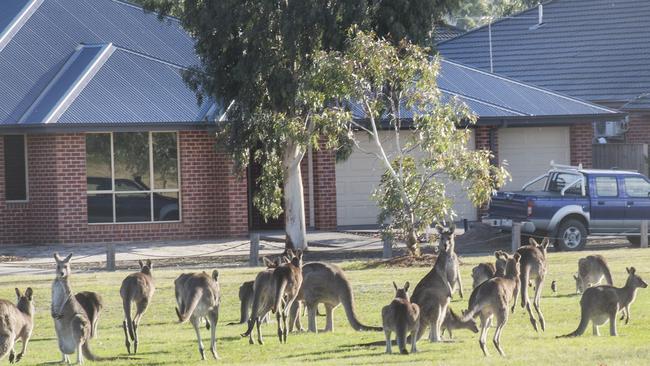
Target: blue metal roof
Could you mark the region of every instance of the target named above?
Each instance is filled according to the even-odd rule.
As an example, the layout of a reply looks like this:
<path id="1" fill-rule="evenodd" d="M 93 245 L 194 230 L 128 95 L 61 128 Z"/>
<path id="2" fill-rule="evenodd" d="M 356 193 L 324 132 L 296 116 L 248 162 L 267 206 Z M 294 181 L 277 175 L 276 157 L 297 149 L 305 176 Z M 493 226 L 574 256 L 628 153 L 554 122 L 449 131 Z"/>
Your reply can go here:
<path id="1" fill-rule="evenodd" d="M 123 92 L 133 95 L 147 94 L 146 103 L 140 105 L 130 104 L 132 121 L 163 122 L 176 118 L 190 118 L 175 121 L 180 122 L 197 121 L 197 116 L 205 116 L 206 106 L 196 106 L 195 98 L 192 109 L 186 98 L 192 94 L 182 80 L 181 69 L 201 64 L 193 49 L 194 41 L 182 28 L 177 20 L 170 18 L 160 22 L 155 14 L 146 13 L 140 8 L 117 0 L 1 0 L 0 5 L 0 36 L 0 69 L 0 125 L 8 125 L 76 121 L 85 117 L 87 121 L 128 121 L 123 111 L 113 107 L 99 96 L 100 82 L 107 88 L 115 88 L 120 80 L 129 79 L 130 85 L 121 85 Z M 91 65 L 98 56 L 97 51 L 110 43 L 118 51 L 98 64 Z M 56 106 L 68 108 L 68 111 L 57 111 L 58 117 L 48 120 Z M 157 86 L 154 91 L 140 90 L 138 94 L 133 89 Z M 183 99 L 178 105 L 170 104 L 172 97 Z M 102 111 L 102 116 L 91 117 L 90 111 Z M 176 107 L 180 112 L 173 113 L 168 109 Z M 105 77 L 111 71 L 116 79 Z M 81 113 L 82 106 L 90 112 Z M 96 102 L 92 109 L 88 101 Z M 125 50 L 133 51 L 128 57 Z M 158 97 L 151 93 L 158 92 Z"/>
<path id="2" fill-rule="evenodd" d="M 554 118 L 562 119 L 573 118 L 574 123 L 578 118 L 584 121 L 591 121 L 614 120 L 623 118 L 624 114 L 615 110 L 587 102 L 552 91 L 537 87 L 448 60 L 442 59 L 440 63 L 440 72 L 437 79 L 438 87 L 442 91 L 444 100 L 454 97 L 463 102 L 479 117 L 479 123 L 491 120 L 505 120 L 534 123 L 544 117 L 543 123 L 546 124 Z M 358 105 L 353 104 L 353 115 L 360 120 L 365 117 Z M 404 109 L 403 118 L 413 118 L 413 111 Z"/>
<path id="3" fill-rule="evenodd" d="M 538 8 L 533 8 L 508 18 L 492 23 L 492 59 L 495 73 L 587 100 L 594 101 L 627 101 L 650 90 L 650 0 L 554 0 L 543 4 L 543 24 L 538 27 Z M 437 45 L 438 50 L 445 58 L 490 71 L 489 35 L 487 27 L 482 27 Z"/>

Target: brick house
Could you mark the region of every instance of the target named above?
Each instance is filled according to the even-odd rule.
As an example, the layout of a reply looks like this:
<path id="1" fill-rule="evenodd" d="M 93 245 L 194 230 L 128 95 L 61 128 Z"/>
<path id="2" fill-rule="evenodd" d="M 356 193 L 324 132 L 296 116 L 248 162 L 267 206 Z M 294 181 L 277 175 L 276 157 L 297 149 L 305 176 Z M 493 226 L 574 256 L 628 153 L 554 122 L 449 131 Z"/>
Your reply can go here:
<path id="1" fill-rule="evenodd" d="M 598 136 L 611 142 L 650 143 L 650 42 L 650 2 L 642 0 L 554 0 L 544 2 L 541 7 L 535 7 L 485 26 L 438 44 L 438 51 L 447 58 L 502 75 L 628 113 L 628 121 L 622 125 L 610 123 L 575 125 L 570 127 L 571 163 L 589 167 L 592 163 L 592 143 Z"/>
<path id="2" fill-rule="evenodd" d="M 250 201 L 255 175 L 254 167 L 241 177 L 232 174 L 232 161 L 215 145 L 213 130 L 222 108 L 208 99 L 200 106 L 182 79 L 182 70 L 200 63 L 193 50 L 193 41 L 172 17 L 160 22 L 155 15 L 143 12 L 141 8 L 116 0 L 5 0 L 0 3 L 0 177 L 0 243 L 120 242 L 153 240 L 200 239 L 245 235 L 250 229 L 265 228 Z M 447 95 L 461 98 L 481 117 L 474 135 L 476 148 L 497 148 L 493 126 L 557 126 L 570 121 L 582 123 L 623 118 L 622 113 L 451 62 L 444 62 L 440 82 Z M 302 163 L 307 221 L 314 229 L 330 229 L 367 220 L 368 190 L 380 172 L 356 153 L 346 162 L 336 163 L 332 151 L 311 151 Z M 459 194 L 459 208 L 467 210 L 466 203 Z"/>

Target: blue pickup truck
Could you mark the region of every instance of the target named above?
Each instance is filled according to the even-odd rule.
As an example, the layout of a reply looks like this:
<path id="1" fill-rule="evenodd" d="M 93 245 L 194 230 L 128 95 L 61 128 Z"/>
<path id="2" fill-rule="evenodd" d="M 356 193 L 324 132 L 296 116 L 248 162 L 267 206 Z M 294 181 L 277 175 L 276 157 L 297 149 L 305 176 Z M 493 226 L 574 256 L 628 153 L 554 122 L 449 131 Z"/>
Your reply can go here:
<path id="1" fill-rule="evenodd" d="M 558 250 L 575 251 L 583 249 L 588 235 L 599 236 L 624 236 L 634 245 L 640 245 L 641 221 L 650 220 L 650 180 L 640 173 L 614 170 L 582 169 L 581 167 L 565 166 L 552 164 L 552 169 L 545 174 L 527 183 L 521 190 L 516 192 L 500 191 L 493 197 L 488 210 L 488 215 L 483 218 L 482 222 L 507 230 L 511 229 L 513 221 L 522 223 L 522 234 L 548 236 L 555 239 L 554 244 Z"/>

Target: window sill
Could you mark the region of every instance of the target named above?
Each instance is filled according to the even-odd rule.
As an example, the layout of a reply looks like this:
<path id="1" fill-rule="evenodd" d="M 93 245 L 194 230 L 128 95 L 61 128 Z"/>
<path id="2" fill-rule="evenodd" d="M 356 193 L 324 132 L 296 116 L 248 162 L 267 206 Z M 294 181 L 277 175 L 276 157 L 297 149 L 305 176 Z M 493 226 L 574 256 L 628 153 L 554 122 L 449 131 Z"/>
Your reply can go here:
<path id="1" fill-rule="evenodd" d="M 99 226 L 120 225 L 134 225 L 153 224 L 157 225 L 164 224 L 177 224 L 182 223 L 182 220 L 178 220 L 176 221 L 155 221 L 133 222 L 119 222 L 97 223 L 87 223 L 87 225 L 92 226 Z"/>

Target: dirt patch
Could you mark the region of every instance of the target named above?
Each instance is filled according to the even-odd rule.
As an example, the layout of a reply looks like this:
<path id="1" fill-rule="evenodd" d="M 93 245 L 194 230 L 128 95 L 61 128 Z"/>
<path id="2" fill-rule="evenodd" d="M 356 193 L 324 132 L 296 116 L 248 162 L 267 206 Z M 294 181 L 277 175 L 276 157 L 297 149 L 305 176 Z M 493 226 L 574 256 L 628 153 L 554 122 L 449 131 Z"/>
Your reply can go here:
<path id="1" fill-rule="evenodd" d="M 456 237 L 456 244 L 455 251 L 460 254 L 487 252 L 492 252 L 496 250 L 502 250 L 510 248 L 511 244 L 511 234 L 509 233 L 503 232 L 490 226 L 480 223 L 474 223 L 467 232 Z"/>

